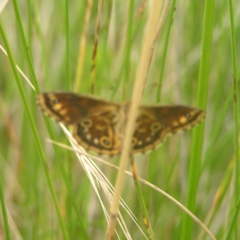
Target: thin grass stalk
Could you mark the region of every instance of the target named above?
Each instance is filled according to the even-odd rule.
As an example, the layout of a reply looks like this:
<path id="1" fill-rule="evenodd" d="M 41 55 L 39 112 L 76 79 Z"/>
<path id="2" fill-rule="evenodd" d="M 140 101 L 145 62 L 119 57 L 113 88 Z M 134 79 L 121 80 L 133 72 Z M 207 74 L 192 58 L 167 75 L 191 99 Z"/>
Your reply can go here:
<path id="1" fill-rule="evenodd" d="M 72 203 L 75 210 L 75 213 L 77 217 L 78 223 L 80 226 L 81 231 L 81 235 L 80 237 L 84 239 L 89 239 L 84 225 L 83 220 L 81 216 L 79 211 L 79 207 L 75 199 L 73 191 L 71 185 L 69 177 L 67 173 L 63 164 L 63 161 L 57 161 L 58 167 L 60 168 L 61 174 L 65 183 L 67 187 L 68 193 L 71 197 L 71 203 Z M 44 121 L 47 128 L 48 133 L 51 139 L 56 139 L 55 137 L 47 116 L 43 115 Z M 62 154 L 60 153 L 58 148 L 54 145 L 53 144 L 54 151 L 56 155 L 56 159 L 61 159 Z"/>
<path id="2" fill-rule="evenodd" d="M 102 10 L 102 0 L 99 0 L 98 3 L 98 8 L 96 24 L 95 29 L 95 34 L 93 50 L 92 60 L 91 73 L 91 92 L 93 95 L 94 91 L 95 84 L 96 78 L 96 62 L 98 46 L 98 42 L 99 36 L 100 26 Z"/>
<path id="3" fill-rule="evenodd" d="M 162 61 L 162 65 L 160 70 L 158 86 L 157 90 L 157 94 L 156 99 L 158 103 L 161 99 L 161 94 L 162 84 L 164 72 L 166 60 L 168 47 L 170 35 L 172 27 L 172 23 L 174 18 L 174 14 L 176 5 L 176 0 L 174 0 L 172 3 L 172 7 L 169 14 L 169 20 L 168 25 L 167 32 L 164 44 Z M 150 173 L 154 167 L 153 166 L 153 161 L 150 160 L 155 158 L 155 152 L 152 152 L 150 155 L 150 157 L 149 172 Z M 169 3 L 170 5 L 170 0 Z M 148 175 L 150 175 L 149 173 Z"/>
<path id="4" fill-rule="evenodd" d="M 183 205 L 174 198 L 167 193 L 162 190 L 155 185 L 151 184 L 151 183 L 146 181 L 145 179 L 139 178 L 139 180 L 145 184 L 145 185 L 150 187 L 154 190 L 155 190 L 161 194 L 169 200 L 171 201 L 178 207 L 182 210 L 190 217 L 200 226 L 202 227 L 202 228 L 208 235 L 211 239 L 216 240 L 216 239 L 209 229 L 205 226 L 203 222 L 199 219 Z"/>
<path id="5" fill-rule="evenodd" d="M 29 103 L 28 103 L 26 95 L 20 79 L 18 73 L 13 56 L 11 52 L 9 44 L 4 31 L 2 27 L 2 23 L 0 21 L 0 33 L 6 49 L 9 59 L 15 78 L 23 103 L 24 107 L 26 111 L 27 117 L 30 123 L 30 125 L 36 144 L 43 166 L 45 174 L 46 175 L 49 188 L 54 204 L 57 214 L 61 230 L 63 235 L 65 239 L 68 239 L 67 233 L 65 227 L 64 223 L 63 225 L 63 220 L 61 216 L 60 209 L 58 204 L 57 199 L 53 186 L 51 178 L 49 174 L 48 169 L 46 162 L 46 160 L 44 154 L 37 131 L 33 117 L 31 113 Z"/>
<path id="6" fill-rule="evenodd" d="M 65 62 L 65 75 L 66 73 L 65 80 L 65 89 L 70 90 L 72 81 L 71 82 L 70 63 L 70 40 L 69 21 L 69 0 L 65 0 L 65 25 L 65 55 L 66 53 Z M 68 237 L 71 238 L 72 238 L 71 233 L 72 232 L 70 228 L 72 226 L 71 222 L 73 210 L 72 212 L 72 197 L 70 193 L 66 198 L 65 201 L 69 202 L 70 200 L 71 204 L 65 204 L 67 214 L 66 221 L 68 224 L 67 223 Z M 71 161 L 67 161 L 67 167 L 69 183 L 71 180 L 71 175 L 72 163 Z M 72 192 L 72 188 L 71 187 L 70 192 Z M 69 184 L 69 188 L 71 185 L 72 184 Z"/>
<path id="7" fill-rule="evenodd" d="M 227 233 L 225 239 L 230 239 L 232 234 L 232 231 L 234 231 L 234 238 L 236 239 L 238 238 L 239 230 L 239 216 L 238 218 L 240 202 L 239 187 L 240 177 L 239 170 L 239 141 L 238 143 L 239 128 L 238 123 L 239 125 L 239 110 L 238 95 L 239 87 L 238 89 L 237 71 L 236 42 L 235 29 L 233 4 L 231 0 L 229 0 L 229 9 L 230 15 L 229 13 L 231 28 L 230 26 L 231 34 L 231 52 L 233 68 L 233 98 L 235 126 L 235 131 L 234 142 L 235 146 L 234 169 L 235 177 L 234 188 L 235 206 L 237 207 L 234 207 L 235 210 L 232 216 L 232 218 L 228 227 Z"/>
<path id="8" fill-rule="evenodd" d="M 220 114 L 219 119 L 217 122 L 215 126 L 215 130 L 214 134 L 211 135 L 211 141 L 209 145 L 208 146 L 207 150 L 205 154 L 205 161 L 202 163 L 201 168 L 201 173 L 205 170 L 207 165 L 209 162 L 210 157 L 212 149 L 212 147 L 214 147 L 215 142 L 216 144 L 217 138 L 218 138 L 222 127 L 224 123 L 224 116 L 226 116 L 227 111 L 229 108 L 230 103 L 231 105 L 232 97 L 232 91 L 231 91 L 226 98 L 224 105 L 222 107 L 221 112 L 221 116 Z"/>
<path id="9" fill-rule="evenodd" d="M 71 185 L 69 177 L 66 171 L 62 161 L 57 161 L 58 166 L 60 169 L 61 174 L 66 185 L 68 194 L 70 195 L 71 200 L 71 204 L 72 204 L 75 211 L 76 216 L 81 230 L 81 235 L 80 237 L 84 239 L 89 239 L 83 222 L 82 216 L 80 216 L 79 207 L 77 203 L 76 202 L 73 191 Z M 48 132 L 49 135 L 51 139 L 55 139 L 55 137 L 49 122 L 48 117 L 47 119 L 44 115 L 44 121 L 46 125 Z M 36 25 L 39 33 L 40 39 L 43 49 L 45 49 L 44 47 L 43 40 L 42 31 L 41 33 L 40 28 L 38 23 L 38 21 Z M 61 155 L 57 147 L 55 146 L 53 146 L 55 154 L 56 154 L 56 159 L 61 159 Z M 70 54 L 68 53 L 67 52 L 70 50 L 67 50 L 66 53 L 68 55 Z M 66 40 L 66 44 L 68 44 L 67 42 L 70 40 Z M 69 32 L 69 30 L 66 30 L 67 33 L 66 34 Z M 69 71 L 65 70 L 67 71 L 65 72 L 71 72 Z M 65 38 L 68 39 L 68 37 Z"/>
<path id="10" fill-rule="evenodd" d="M 204 221 L 205 224 L 209 227 L 210 227 L 214 218 L 218 213 L 219 208 L 220 208 L 222 203 L 226 196 L 226 194 L 229 189 L 229 187 L 231 183 L 233 172 L 233 168 L 234 162 L 233 158 L 227 167 L 225 176 L 220 183 L 218 188 L 213 199 L 211 206 L 209 209 L 209 211 Z M 205 238 L 204 237 L 205 232 L 202 230 L 199 234 L 197 240 L 201 240 Z"/>
<path id="11" fill-rule="evenodd" d="M 32 43 L 33 39 L 32 38 L 33 22 L 31 16 L 32 18 L 31 5 L 31 4 L 29 0 L 26 1 L 27 8 L 28 24 L 28 29 L 27 27 L 28 35 L 27 33 L 28 39 L 29 49 L 32 49 Z"/>
<path id="12" fill-rule="evenodd" d="M 25 108 L 27 109 L 27 116 L 29 120 L 30 118 L 30 125 L 33 129 L 33 132 L 36 139 L 38 149 L 41 154 L 40 154 L 44 169 L 48 182 L 48 183 L 50 190 L 52 196 L 59 220 L 62 231 L 64 236 L 67 236 L 64 224 L 62 219 L 57 201 L 56 195 L 54 191 L 51 179 L 46 164 L 46 162 L 42 147 L 37 133 L 35 124 L 31 115 L 23 88 L 17 72 L 15 72 L 15 68 L 12 66 L 19 90 L 23 100 Z M 85 239 L 88 239 L 87 234 L 81 219 L 77 205 L 73 197 L 73 193 L 71 191 L 70 184 L 67 177 L 65 170 L 61 161 L 57 161 L 60 167 L 62 175 L 66 184 L 68 188 L 68 192 L 70 192 L 73 200 L 73 203 L 75 210 L 77 216 L 79 221 L 78 221 L 81 227 L 81 231 L 82 235 Z M 27 45 L 24 34 L 22 26 L 21 19 L 18 7 L 17 2 L 14 0 L 13 3 L 17 20 L 19 27 L 20 34 L 24 47 L 24 52 L 28 51 Z M 33 80 L 37 80 L 35 74 L 33 70 L 32 62 L 29 53 L 26 53 L 26 57 L 28 61 L 28 65 L 31 71 L 29 72 L 32 72 Z M 45 122 L 49 133 L 51 138 L 54 139 L 53 130 L 52 132 L 48 119 L 47 121 L 45 117 Z M 7 41 L 5 44 L 11 65 L 15 63 L 14 62 L 13 57 L 9 55 L 10 51 L 10 47 L 7 47 Z M 37 92 L 39 91 L 38 84 L 37 86 L 37 81 L 34 81 Z M 60 155 L 56 149 L 55 147 L 55 151 L 58 157 L 58 159 L 60 159 Z"/>
<path id="13" fill-rule="evenodd" d="M 139 178 L 139 182 L 140 181 L 145 184 L 145 185 L 150 187 L 154 190 L 158 192 L 171 201 L 182 210 L 190 217 L 202 228 L 204 232 L 208 234 L 208 235 L 211 239 L 216 240 L 216 239 L 209 229 L 208 229 L 205 224 L 192 213 L 183 205 L 174 198 L 156 186 L 145 180 L 146 179 Z"/>
<path id="14" fill-rule="evenodd" d="M 232 237 L 232 233 L 234 230 L 235 225 L 236 227 L 236 222 L 238 221 L 239 205 L 238 205 L 231 218 L 230 223 L 228 227 L 227 233 L 225 238 L 223 239 L 225 240 L 229 240 L 233 239 Z M 238 204 L 240 201 L 240 195 L 239 198 L 237 200 Z M 236 235 L 236 232 L 235 233 Z"/>
<path id="15" fill-rule="evenodd" d="M 71 85 L 70 74 L 70 40 L 69 23 L 69 0 L 65 0 L 65 28 L 66 32 L 65 37 L 66 35 L 66 57 L 65 61 L 66 77 L 65 81 L 66 85 L 66 89 L 69 90 L 71 89 Z"/>
<path id="16" fill-rule="evenodd" d="M 156 37 L 155 34 L 161 10 L 161 1 L 156 0 L 153 1 L 149 12 L 149 16 L 146 28 L 145 37 L 143 44 L 139 65 L 137 71 L 135 83 L 132 96 L 132 101 L 130 105 L 128 120 L 126 127 L 125 132 L 122 149 L 120 160 L 120 169 L 118 173 L 115 189 L 113 200 L 110 210 L 110 214 L 111 218 L 108 230 L 107 231 L 107 239 L 113 239 L 117 216 L 118 214 L 119 202 L 123 186 L 126 168 L 128 163 L 128 159 L 131 148 L 132 136 L 133 136 L 135 120 L 136 120 L 138 108 L 139 108 L 147 76 L 152 58 L 153 51 L 155 46 L 153 44 Z"/>
<path id="17" fill-rule="evenodd" d="M 197 95 L 197 106 L 206 109 L 207 100 L 208 86 L 210 66 L 210 58 L 212 39 L 213 20 L 214 4 L 214 0 L 210 0 L 205 2 L 204 24 L 203 29 L 202 48 L 200 64 L 199 69 L 198 84 Z M 186 201 L 186 205 L 189 210 L 194 213 L 196 205 L 196 199 L 201 167 L 201 159 L 203 146 L 204 123 L 203 122 L 193 130 L 193 135 L 191 148 L 189 168 L 188 177 L 188 183 Z M 187 215 L 183 215 L 183 219 L 181 237 L 181 239 L 190 240 L 191 238 L 193 222 Z"/>
<path id="18" fill-rule="evenodd" d="M 203 223 L 203 222 L 194 215 L 183 205 L 174 198 L 164 191 L 159 188 L 155 185 L 151 183 L 140 177 L 138 177 L 138 180 L 153 190 L 156 191 L 172 202 L 175 205 L 178 207 L 191 217 L 203 230 L 204 231 L 208 234 L 211 239 L 216 240 L 216 239 L 211 232 Z M 98 157 L 93 156 L 83 152 L 82 150 L 74 148 L 68 146 L 55 141 L 49 140 L 53 145 L 56 145 L 66 149 L 70 151 L 72 151 L 76 153 L 93 159 L 105 165 L 113 168 L 117 170 L 119 170 L 119 167 L 102 159 Z M 133 172 L 126 171 L 125 174 L 130 175 L 128 176 L 134 177 Z M 67 130 L 62 126 L 65 133 L 68 136 L 66 133 Z M 69 139 L 70 141 L 72 137 L 68 137 Z"/>
<path id="19" fill-rule="evenodd" d="M 0 197 L 2 213 L 2 217 L 4 225 L 4 229 L 5 235 L 6 240 L 10 240 L 11 239 L 10 234 L 10 229 L 8 219 L 6 207 L 4 193 L 3 185 L 2 183 L 3 179 L 1 178 L 4 176 L 1 176 L 0 179 Z"/>
<path id="20" fill-rule="evenodd" d="M 131 0 L 129 4 L 128 19 L 127 29 L 126 34 L 126 45 L 125 50 L 123 63 L 124 67 L 124 79 L 123 92 L 123 96 L 122 96 L 124 100 L 127 98 L 127 94 L 129 86 L 128 82 L 129 80 L 129 75 L 131 67 L 130 59 L 131 54 L 132 38 L 133 26 L 134 26 L 133 22 L 134 10 L 134 0 Z"/>
<path id="21" fill-rule="evenodd" d="M 137 18 L 139 19 L 143 17 L 142 16 L 146 7 L 147 0 L 142 0 L 142 2 L 138 10 Z"/>
<path id="22" fill-rule="evenodd" d="M 147 209 L 145 203 L 141 188 L 141 186 L 139 180 L 137 169 L 137 167 L 134 160 L 133 154 L 131 154 L 130 157 L 132 172 L 135 185 L 138 197 L 139 202 L 143 216 L 143 218 L 144 224 L 147 230 L 149 236 L 149 240 L 155 239 L 154 238 L 153 231 L 151 226 L 150 219 L 148 215 Z"/>
<path id="23" fill-rule="evenodd" d="M 169 12 L 169 18 L 167 32 L 166 37 L 164 42 L 163 53 L 161 65 L 158 84 L 157 94 L 156 98 L 157 102 L 160 102 L 161 98 L 161 92 L 163 79 L 165 67 L 167 57 L 169 41 L 172 28 L 173 24 L 172 24 L 174 20 L 174 16 L 176 5 L 176 0 L 173 0 L 172 2 L 172 6 Z"/>
<path id="24" fill-rule="evenodd" d="M 98 157 L 95 157 L 88 154 L 77 144 L 75 140 L 70 133 L 64 126 L 65 125 L 60 124 L 65 134 L 72 146 L 72 148 L 68 147 L 69 146 L 64 146 L 65 148 L 70 149 L 75 153 L 93 188 L 98 198 L 103 210 L 105 216 L 108 222 L 109 216 L 104 203 L 99 192 L 99 187 L 100 187 L 106 198 L 108 202 L 111 202 L 114 189 L 112 185 L 104 174 L 97 166 L 93 160 L 94 159 L 101 161 L 110 166 L 114 167 L 118 169 L 115 165 L 110 164 Z M 145 238 L 146 238 L 145 234 L 137 223 L 136 219 L 134 215 L 124 201 L 121 198 L 121 205 L 123 209 L 127 212 L 130 217 L 134 222 L 142 233 Z M 122 216 L 120 212 L 119 215 L 118 222 L 128 240 L 131 239 L 129 230 L 126 225 Z M 64 145 L 54 142 L 50 141 L 60 146 Z"/>
<path id="25" fill-rule="evenodd" d="M 74 84 L 74 92 L 78 92 L 82 78 L 82 71 L 83 71 L 85 55 L 86 43 L 87 32 L 89 27 L 89 23 L 92 7 L 92 0 L 88 0 L 86 10 L 84 23 L 83 30 L 79 45 L 79 49 L 78 58 L 77 62 L 75 79 Z"/>
<path id="26" fill-rule="evenodd" d="M 35 87 L 33 85 L 29 80 L 27 77 L 19 67 L 16 63 L 16 68 L 17 70 L 24 79 L 33 90 L 35 91 Z M 0 49 L 6 56 L 7 58 L 8 56 L 8 55 L 4 48 L 0 45 Z"/>
<path id="27" fill-rule="evenodd" d="M 27 116 L 29 120 L 30 118 L 30 125 L 33 129 L 34 135 L 36 138 L 37 146 L 39 143 L 39 150 L 43 164 L 45 173 L 46 173 L 47 178 L 50 191 L 52 195 L 55 207 L 57 211 L 57 213 L 62 231 L 64 236 L 67 236 L 66 232 L 60 212 L 53 186 L 51 180 L 50 176 L 48 173 L 48 169 L 46 165 L 46 162 L 42 147 L 41 146 L 40 141 L 37 135 L 35 124 L 32 117 L 30 113 L 30 109 L 28 106 L 28 102 L 25 95 L 22 85 L 17 72 L 15 68 L 13 68 L 14 62 L 12 55 L 8 55 L 12 53 L 10 53 L 10 49 L 7 42 L 5 42 L 6 49 L 8 49 L 7 53 L 14 72 L 15 77 L 17 81 L 18 88 L 22 97 L 24 104 L 24 105 L 27 110 Z M 16 3 L 15 10 L 16 16 L 18 21 L 22 20 L 19 13 L 18 6 Z M 32 63 L 29 54 L 26 54 L 28 62 L 30 69 L 32 69 Z M 80 224 L 81 222 L 81 218 L 78 212 L 78 209 L 76 204 L 74 201 L 75 205 L 76 213 L 78 217 Z M 25 41 L 25 45 L 27 46 L 25 39 L 24 32 L 20 34 L 22 36 L 22 40 Z M 22 24 L 19 24 L 20 33 L 22 31 L 23 31 Z M 86 239 L 87 239 L 87 235 L 85 231 L 84 230 L 82 232 Z M 35 78 L 35 74 L 33 71 L 33 78 Z M 50 126 L 48 122 L 48 129 L 50 129 Z M 52 137 L 54 140 L 53 134 L 50 134 Z M 38 90 L 38 87 L 37 83 L 35 86 L 36 86 Z M 63 164 L 59 160 L 60 165 Z M 63 172 L 63 165 L 61 169 Z M 2 32 L 2 37 L 4 33 L 5 32 Z M 82 224 L 81 224 L 83 230 L 84 229 Z M 23 48 L 26 50 L 29 48 Z M 70 189 L 68 185 L 68 190 Z M 65 180 L 67 183 L 66 179 L 66 175 Z"/>
<path id="28" fill-rule="evenodd" d="M 28 47 L 25 36 L 21 19 L 22 19 L 20 15 L 18 4 L 16 0 L 13 0 L 13 5 L 16 18 L 19 30 L 21 41 L 23 45 L 25 56 L 27 61 L 31 76 L 32 76 L 32 81 L 33 81 L 36 92 L 38 93 L 40 92 L 36 76 L 34 70 L 33 64 L 32 61 Z"/>
<path id="29" fill-rule="evenodd" d="M 82 218 L 80 214 L 79 207 L 75 199 L 75 198 L 71 185 L 70 180 L 68 176 L 62 161 L 57 161 L 57 162 L 59 169 L 60 167 L 61 175 L 67 187 L 68 193 L 70 195 L 71 199 L 71 203 L 72 203 L 75 210 L 75 213 L 77 217 L 78 223 L 80 226 L 81 231 L 81 235 L 78 237 L 81 237 L 81 239 L 85 239 L 88 240 L 89 238 L 86 230 L 85 225 Z M 45 116 L 44 117 L 44 121 L 47 128 L 48 133 L 51 139 L 55 139 L 52 129 L 49 123 L 49 119 Z M 54 151 L 56 155 L 56 159 L 61 159 L 62 154 L 60 153 L 58 148 L 57 147 L 53 145 Z"/>
<path id="30" fill-rule="evenodd" d="M 42 67 L 41 72 L 42 70 L 42 76 L 44 76 L 45 83 L 48 83 L 49 81 L 49 64 L 47 64 L 48 62 L 47 50 L 45 44 L 44 34 L 43 34 L 41 22 L 39 22 L 39 20 L 40 18 L 38 10 L 39 11 L 37 4 L 37 2 L 29 0 L 28 1 L 28 6 L 29 10 L 28 10 L 30 15 L 28 20 L 29 22 L 28 27 L 31 28 L 35 27 L 35 28 L 31 30 L 31 32 L 36 32 L 40 45 L 41 51 L 42 65 L 43 63 Z M 31 52 L 34 52 L 34 46 L 30 46 L 29 49 L 31 49 Z M 31 23 L 33 22 L 32 19 L 33 19 L 32 15 L 33 15 L 35 19 L 34 24 Z M 29 36 L 29 40 L 31 37 L 32 36 Z M 30 33 L 30 30 L 28 30 L 29 31 Z M 35 40 L 30 40 L 33 41 Z"/>

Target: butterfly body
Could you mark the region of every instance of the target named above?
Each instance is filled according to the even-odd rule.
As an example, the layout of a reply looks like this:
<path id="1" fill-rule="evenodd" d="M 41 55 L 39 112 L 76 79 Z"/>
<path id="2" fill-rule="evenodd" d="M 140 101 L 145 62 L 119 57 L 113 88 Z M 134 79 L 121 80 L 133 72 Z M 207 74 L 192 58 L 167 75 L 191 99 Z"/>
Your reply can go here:
<path id="1" fill-rule="evenodd" d="M 107 155 L 111 156 L 120 154 L 121 147 L 129 104 L 122 105 L 91 97 L 72 93 L 42 93 L 37 96 L 37 101 L 41 109 L 48 115 L 56 121 L 64 124 L 73 126 L 73 136 L 79 144 L 87 150 L 90 150 L 102 155 Z M 205 117 L 205 112 L 199 109 L 184 106 L 174 105 L 168 106 L 141 106 L 136 120 L 136 124 L 134 134 L 132 141 L 132 153 L 144 153 L 154 149 L 161 144 L 165 137 L 193 127 Z"/>

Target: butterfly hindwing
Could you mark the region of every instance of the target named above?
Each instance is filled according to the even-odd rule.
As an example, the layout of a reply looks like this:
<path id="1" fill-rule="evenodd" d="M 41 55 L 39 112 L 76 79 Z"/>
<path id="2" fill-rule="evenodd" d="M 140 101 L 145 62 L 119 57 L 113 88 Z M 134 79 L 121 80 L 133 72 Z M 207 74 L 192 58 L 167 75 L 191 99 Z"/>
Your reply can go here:
<path id="1" fill-rule="evenodd" d="M 116 133 L 117 123 L 118 125 L 118 119 L 117 112 L 112 112 L 106 111 L 108 112 L 101 112 L 97 115 L 95 115 L 90 118 L 86 118 L 81 120 L 74 128 L 73 136 L 81 146 L 85 148 L 86 150 L 90 150 L 95 152 L 101 155 L 115 155 L 119 154 L 121 146 L 121 139 L 120 141 L 121 136 Z"/>

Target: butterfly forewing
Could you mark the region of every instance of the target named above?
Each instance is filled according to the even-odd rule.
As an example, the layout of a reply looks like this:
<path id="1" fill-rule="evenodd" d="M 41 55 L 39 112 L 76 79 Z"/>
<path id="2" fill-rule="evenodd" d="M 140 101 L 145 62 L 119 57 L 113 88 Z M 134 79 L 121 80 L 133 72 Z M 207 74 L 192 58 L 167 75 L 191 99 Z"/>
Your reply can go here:
<path id="1" fill-rule="evenodd" d="M 160 145 L 163 141 L 166 136 L 177 133 L 183 131 L 192 127 L 201 121 L 205 116 L 205 112 L 199 109 L 183 106 L 161 106 L 145 107 L 141 107 L 139 111 L 139 115 L 136 122 L 136 128 L 133 139 L 133 153 L 143 153 L 154 149 Z"/>
<path id="2" fill-rule="evenodd" d="M 122 116 L 121 115 L 122 109 L 121 105 L 109 102 L 91 97 L 78 95 L 71 93 L 43 93 L 37 96 L 37 101 L 42 110 L 56 121 L 69 125 L 73 125 L 73 135 L 79 144 L 87 150 L 91 150 L 99 154 L 111 155 L 115 155 L 119 154 L 121 145 L 120 138 L 122 137 L 120 133 L 122 125 L 121 120 Z"/>
<path id="3" fill-rule="evenodd" d="M 112 106 L 109 106 L 109 102 L 85 96 L 81 96 L 76 94 L 70 93 L 42 93 L 37 96 L 37 101 L 42 110 L 49 116 L 55 120 L 64 124 L 68 125 L 77 123 L 81 119 L 87 117 L 91 117 L 91 114 L 95 114 L 95 111 L 104 107 L 108 108 L 110 111 L 117 108 L 119 106 L 113 103 Z"/>
<path id="4" fill-rule="evenodd" d="M 156 112 L 156 117 L 161 124 L 163 125 L 166 130 L 168 134 L 172 134 L 183 131 L 187 129 L 189 129 L 194 126 L 202 120 L 205 116 L 205 112 L 199 109 L 185 106 L 175 105 L 177 106 L 167 106 L 153 107 L 153 111 Z"/>

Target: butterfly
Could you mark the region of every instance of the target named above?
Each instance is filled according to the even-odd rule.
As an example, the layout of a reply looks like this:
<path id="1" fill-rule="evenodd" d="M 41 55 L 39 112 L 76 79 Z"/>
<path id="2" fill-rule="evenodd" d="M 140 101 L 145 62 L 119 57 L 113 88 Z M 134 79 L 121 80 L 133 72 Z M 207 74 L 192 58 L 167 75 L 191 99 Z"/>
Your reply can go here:
<path id="1" fill-rule="evenodd" d="M 51 92 L 47 93 L 42 93 L 37 96 L 37 102 L 43 112 L 56 121 L 68 125 L 72 125 L 73 131 L 73 136 L 80 146 L 87 150 L 95 152 L 100 155 L 106 155 L 111 156 L 120 154 L 124 131 L 127 119 L 129 104 L 120 104 L 107 101 L 88 96 L 80 95 L 72 93 L 56 92 Z M 163 141 L 165 137 L 191 128 L 201 121 L 206 115 L 204 111 L 196 108 L 178 105 L 163 106 L 157 105 L 155 106 L 141 106 L 139 109 L 132 141 L 132 153 L 145 153 L 157 148 Z"/>

